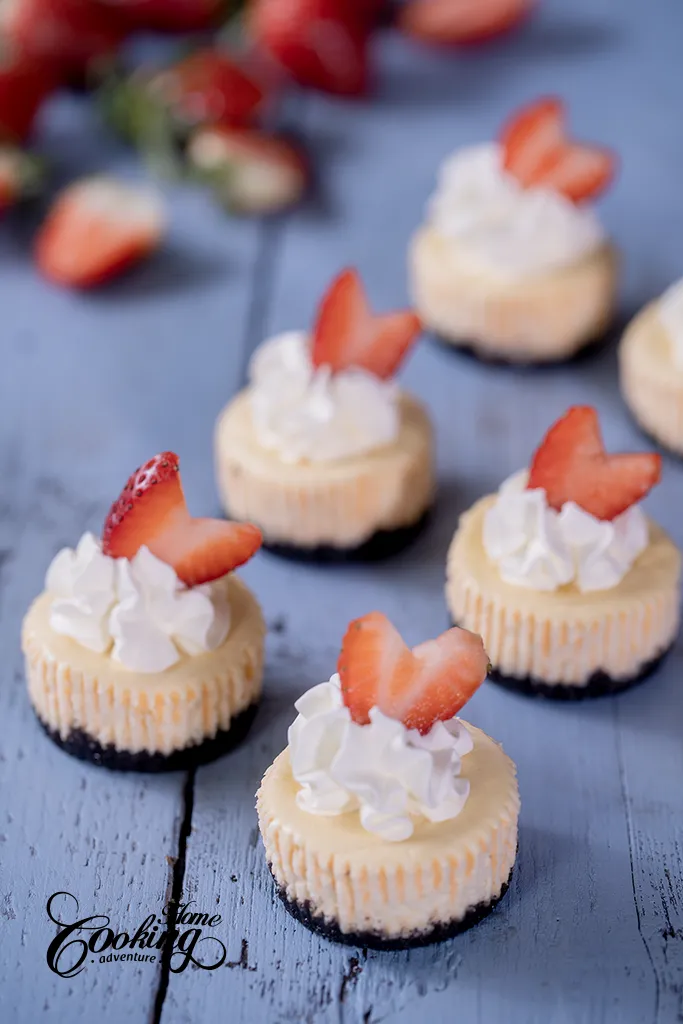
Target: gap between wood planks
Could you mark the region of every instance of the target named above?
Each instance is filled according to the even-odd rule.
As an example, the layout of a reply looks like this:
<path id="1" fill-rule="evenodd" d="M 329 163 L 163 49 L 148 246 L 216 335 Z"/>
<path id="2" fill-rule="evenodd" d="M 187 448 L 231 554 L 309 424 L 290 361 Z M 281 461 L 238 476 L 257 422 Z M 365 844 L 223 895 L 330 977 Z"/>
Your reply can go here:
<path id="1" fill-rule="evenodd" d="M 253 351 L 263 337 L 273 288 L 276 259 L 286 220 L 264 221 L 259 232 L 257 251 L 253 269 L 251 296 L 247 316 L 239 378 L 240 384 L 245 382 L 249 359 Z M 181 814 L 177 851 L 173 863 L 170 881 L 171 890 L 167 920 L 167 933 L 172 934 L 176 926 L 178 910 L 182 900 L 186 866 L 187 841 L 191 831 L 197 768 L 193 768 L 187 774 L 183 789 Z M 161 1024 L 171 973 L 172 942 L 165 942 L 162 951 L 159 979 L 150 1024 Z"/>

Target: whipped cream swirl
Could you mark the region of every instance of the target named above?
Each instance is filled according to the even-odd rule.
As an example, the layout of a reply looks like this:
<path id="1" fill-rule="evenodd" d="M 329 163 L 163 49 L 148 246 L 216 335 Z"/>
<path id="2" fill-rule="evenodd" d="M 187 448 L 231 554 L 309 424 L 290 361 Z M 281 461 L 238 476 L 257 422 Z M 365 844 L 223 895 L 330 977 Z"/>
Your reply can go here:
<path id="1" fill-rule="evenodd" d="M 528 472 L 524 470 L 508 478 L 500 488 L 495 504 L 486 511 L 483 527 L 483 546 L 489 558 L 497 564 L 502 579 L 509 583 L 541 591 L 553 591 L 573 581 L 581 592 L 604 590 L 617 586 L 649 542 L 647 519 L 639 506 L 633 506 L 611 521 L 597 519 L 573 502 L 566 502 L 559 513 L 548 505 L 544 489 L 527 489 Z"/>
<path id="2" fill-rule="evenodd" d="M 296 797 L 298 806 L 309 814 L 336 815 L 358 810 L 362 828 L 388 841 L 403 841 L 413 834 L 416 817 L 438 822 L 455 818 L 462 810 L 469 794 L 469 780 L 460 777 L 461 758 L 472 750 L 473 742 L 469 730 L 456 718 L 435 724 L 426 736 L 406 728 L 401 722 L 386 716 L 376 707 L 370 711 L 370 724 L 362 726 L 352 721 L 349 711 L 342 701 L 339 676 L 335 674 L 328 682 L 315 686 L 302 695 L 295 705 L 299 715 L 289 729 L 288 738 L 293 777 L 301 785 Z"/>
<path id="3" fill-rule="evenodd" d="M 71 637 L 84 647 L 99 653 L 111 652 L 111 657 L 130 670 L 145 673 L 164 671 L 180 660 L 182 654 L 193 655 L 217 648 L 227 637 L 230 625 L 230 608 L 224 588 L 209 584 L 188 589 L 178 578 L 173 568 L 142 546 L 133 559 L 115 559 L 103 554 L 100 543 L 93 534 L 85 532 L 76 549 L 64 548 L 56 555 L 47 572 L 46 588 L 53 597 L 50 613 L 50 625 L 55 632 Z"/>
<path id="4" fill-rule="evenodd" d="M 604 240 L 605 234 L 594 212 L 588 207 L 578 206 L 556 191 L 539 187 L 525 188 L 503 168 L 501 147 L 495 143 L 465 147 L 447 159 L 440 169 L 437 189 L 430 201 L 428 213 L 431 222 L 439 233 L 453 240 L 463 250 L 463 257 L 484 269 L 513 278 L 566 266 L 593 252 Z"/>
<path id="5" fill-rule="evenodd" d="M 257 349 L 250 363 L 250 398 L 254 425 L 258 440 L 263 447 L 275 451 L 286 462 L 325 462 L 357 455 L 393 442 L 399 433 L 399 389 L 393 381 L 383 380 L 360 367 L 332 373 L 328 365 L 316 368 L 311 363 L 309 336 L 304 332 L 288 332 L 270 339 Z"/>
<path id="6" fill-rule="evenodd" d="M 679 369 L 683 370 L 683 278 L 669 287 L 659 299 L 658 308 L 659 318 L 667 333 L 671 343 L 674 363 Z"/>

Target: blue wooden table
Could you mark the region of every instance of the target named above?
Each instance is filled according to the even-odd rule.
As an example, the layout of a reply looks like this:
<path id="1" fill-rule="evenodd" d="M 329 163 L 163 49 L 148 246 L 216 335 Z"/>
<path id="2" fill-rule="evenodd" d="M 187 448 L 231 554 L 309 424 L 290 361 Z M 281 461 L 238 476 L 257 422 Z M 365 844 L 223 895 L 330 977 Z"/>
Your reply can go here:
<path id="1" fill-rule="evenodd" d="M 307 324 L 323 288 L 342 264 L 357 263 L 379 310 L 406 303 L 405 250 L 444 154 L 462 143 L 490 138 L 509 109 L 543 91 L 566 96 L 577 135 L 614 146 L 622 156 L 622 174 L 600 210 L 624 254 L 621 322 L 683 272 L 683 134 L 681 130 L 683 5 L 673 0 L 546 0 L 537 18 L 513 40 L 462 56 L 421 51 L 388 34 L 377 42 L 380 90 L 373 104 L 356 105 L 310 96 L 295 99 L 288 115 L 315 153 L 322 184 L 317 200 L 284 220 L 268 224 L 225 219 L 199 190 L 170 187 L 171 232 L 160 257 L 100 295 L 75 296 L 40 283 L 29 262 L 30 221 L 14 220 L 0 231 L 0 299 L 3 359 L 0 389 L 0 995 L 3 1019 L 21 1022 L 163 1024 L 458 1021 L 462 1024 L 672 1024 L 683 1019 L 683 663 L 680 645 L 655 679 L 623 696 L 574 707 L 535 703 L 486 685 L 468 707 L 468 717 L 501 741 L 517 763 L 523 800 L 518 868 L 508 898 L 481 926 L 442 946 L 384 955 L 330 945 L 299 927 L 274 900 L 257 830 L 253 797 L 264 769 L 284 744 L 297 694 L 330 676 L 346 622 L 374 606 L 389 614 L 412 644 L 445 629 L 444 558 L 459 512 L 526 462 L 543 429 L 574 400 L 598 405 L 610 447 L 644 447 L 618 396 L 614 346 L 574 367 L 532 373 L 486 368 L 423 342 L 404 372 L 405 383 L 430 404 L 437 427 L 440 498 L 433 526 L 414 548 L 392 562 L 372 568 L 297 567 L 263 553 L 242 574 L 261 598 L 270 627 L 264 701 L 247 745 L 197 773 L 156 778 L 111 774 L 71 760 L 41 736 L 26 698 L 18 639 L 21 619 L 57 549 L 99 526 L 130 470 L 160 449 L 176 449 L 193 511 L 218 513 L 212 468 L 212 427 L 218 411 L 242 384 L 249 354 L 268 332 Z M 58 928 L 47 919 L 46 902 L 58 890 L 75 896 L 81 916 L 107 915 L 116 931 L 131 930 L 180 892 L 197 910 L 222 916 L 213 933 L 228 949 L 223 967 L 170 973 L 163 962 L 94 962 L 70 980 L 49 971 L 45 954 Z M 46 112 L 41 141 L 60 179 L 103 167 L 141 174 L 82 99 L 61 99 Z M 663 482 L 646 505 L 682 545 L 683 467 L 666 457 Z M 61 896 L 62 920 L 76 920 L 74 903 Z"/>

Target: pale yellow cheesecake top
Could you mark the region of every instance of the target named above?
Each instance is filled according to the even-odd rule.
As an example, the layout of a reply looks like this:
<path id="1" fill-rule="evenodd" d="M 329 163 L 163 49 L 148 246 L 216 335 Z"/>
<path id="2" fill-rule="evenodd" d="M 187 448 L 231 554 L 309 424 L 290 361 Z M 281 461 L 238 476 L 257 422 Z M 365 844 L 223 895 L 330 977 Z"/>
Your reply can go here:
<path id="1" fill-rule="evenodd" d="M 281 479 L 285 484 L 294 480 L 304 482 L 336 481 L 373 471 L 373 466 L 384 466 L 393 460 L 414 460 L 415 456 L 429 449 L 432 439 L 432 429 L 426 410 L 417 399 L 405 392 L 400 395 L 400 424 L 398 436 L 394 442 L 354 456 L 323 462 L 285 462 L 276 452 L 265 448 L 259 443 L 253 425 L 249 389 L 243 389 L 220 414 L 216 428 L 216 452 L 219 459 L 234 459 L 248 465 L 250 473 L 271 480 Z"/>
<path id="2" fill-rule="evenodd" d="M 218 664 L 229 664 L 232 656 L 240 656 L 245 647 L 261 645 L 264 629 L 260 608 L 253 594 L 233 573 L 216 585 L 225 587 L 230 607 L 231 623 L 227 638 L 218 648 L 192 656 L 182 654 L 179 661 L 162 672 L 142 673 L 132 671 L 110 657 L 108 653 L 98 653 L 83 646 L 73 639 L 55 632 L 50 625 L 50 610 L 54 595 L 44 592 L 34 601 L 25 617 L 22 632 L 22 645 L 26 654 L 67 666 L 75 673 L 98 679 L 102 685 L 115 685 L 120 681 L 130 692 L 156 690 L 161 686 L 186 688 L 189 684 L 213 676 Z"/>
<path id="3" fill-rule="evenodd" d="M 258 794 L 258 809 L 263 825 L 273 818 L 294 840 L 321 859 L 341 857 L 347 860 L 351 868 L 379 869 L 389 862 L 400 863 L 406 867 L 456 856 L 467 849 L 474 853 L 484 847 L 491 830 L 498 827 L 502 819 L 514 824 L 518 813 L 519 801 L 515 766 L 499 745 L 479 729 L 465 723 L 472 734 L 474 749 L 462 759 L 461 777 L 470 781 L 470 793 L 462 811 L 453 819 L 437 823 L 418 817 L 411 837 L 399 842 L 389 842 L 362 828 L 357 810 L 334 816 L 315 815 L 299 808 L 295 800 L 299 786 L 292 774 L 288 748 L 281 753 L 267 771 Z"/>
<path id="4" fill-rule="evenodd" d="M 622 339 L 620 350 L 620 359 L 628 358 L 635 367 L 636 371 L 659 380 L 665 385 L 679 387 L 683 386 L 683 371 L 676 364 L 674 357 L 673 343 L 658 313 L 658 299 L 643 308 L 630 323 Z"/>
<path id="5" fill-rule="evenodd" d="M 681 552 L 663 529 L 648 519 L 649 543 L 617 586 L 609 589 L 581 592 L 574 581 L 550 593 L 508 583 L 501 579 L 497 566 L 488 557 L 483 545 L 483 523 L 486 512 L 496 501 L 496 495 L 490 495 L 481 499 L 461 517 L 458 529 L 449 550 L 447 572 L 449 580 L 470 577 L 476 579 L 478 589 L 489 597 L 495 594 L 499 603 L 519 609 L 520 613 L 530 613 L 542 607 L 543 619 L 591 616 L 602 613 L 607 607 L 618 608 L 623 605 L 625 609 L 651 595 L 655 597 L 676 587 L 681 567 Z"/>

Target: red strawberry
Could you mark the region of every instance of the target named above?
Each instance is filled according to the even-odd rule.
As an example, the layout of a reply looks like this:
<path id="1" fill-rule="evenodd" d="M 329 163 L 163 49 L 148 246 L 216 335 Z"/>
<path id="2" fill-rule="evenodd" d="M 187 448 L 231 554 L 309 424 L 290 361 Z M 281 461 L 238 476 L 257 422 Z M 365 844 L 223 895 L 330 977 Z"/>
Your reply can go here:
<path id="1" fill-rule="evenodd" d="M 334 280 L 320 303 L 313 338 L 311 358 L 314 366 L 329 365 L 334 372 L 354 366 L 363 368 L 381 378 L 389 378 L 395 373 L 421 330 L 421 324 L 417 315 L 410 310 L 377 316 L 371 312 L 360 277 L 355 269 L 349 268 L 341 272 Z"/>
<path id="2" fill-rule="evenodd" d="M 534 5 L 535 0 L 410 0 L 401 9 L 398 20 L 398 27 L 414 38 L 427 43 L 464 45 L 486 41 L 509 31 L 523 21 Z"/>
<path id="3" fill-rule="evenodd" d="M 262 544 L 260 529 L 250 524 L 191 517 L 186 505 L 180 478 L 178 457 L 173 452 L 163 452 L 146 463 L 132 475 L 108 514 L 103 531 L 103 552 L 112 557 L 132 558 L 143 545 L 159 558 L 172 566 L 181 580 L 190 587 L 222 577 L 244 563 L 254 555 Z"/>
<path id="4" fill-rule="evenodd" d="M 309 171 L 308 164 L 301 150 L 288 140 L 269 135 L 259 131 L 216 126 L 199 129 L 191 139 L 188 148 L 188 158 L 194 169 L 212 185 L 219 199 L 233 212 L 248 214 L 270 214 L 279 212 L 296 204 L 303 198 L 309 183 Z"/>
<path id="5" fill-rule="evenodd" d="M 42 167 L 36 158 L 15 147 L 0 145 L 0 214 L 20 200 L 36 192 L 42 180 Z"/>
<path id="6" fill-rule="evenodd" d="M 117 10 L 100 5 L 90 0 L 5 0 L 0 17 L 0 28 L 20 52 L 58 70 L 63 75 L 80 77 L 92 62 L 113 56 L 128 32 L 128 28 Z"/>
<path id="7" fill-rule="evenodd" d="M 545 97 L 519 110 L 504 126 L 500 138 L 503 151 L 503 160 L 505 169 L 515 176 L 523 186 L 529 186 L 536 183 L 541 169 L 561 151 L 565 143 L 564 128 L 565 111 L 562 101 L 555 97 Z"/>
<path id="8" fill-rule="evenodd" d="M 153 192 L 103 175 L 80 180 L 67 188 L 58 198 L 38 234 L 35 252 L 36 261 L 44 275 L 59 284 L 79 288 L 87 288 L 104 283 L 144 258 L 159 246 L 164 229 L 164 217 L 160 202 Z"/>
<path id="9" fill-rule="evenodd" d="M 581 146 L 568 140 L 565 131 L 565 111 L 561 100 L 552 97 L 539 100 L 522 109 L 504 126 L 501 136 L 504 167 L 526 187 L 533 186 L 553 189 L 575 202 L 595 196 L 604 189 L 614 176 L 615 156 L 604 148 Z"/>
<path id="10" fill-rule="evenodd" d="M 644 497 L 659 480 L 661 473 L 661 456 L 653 453 L 608 455 L 604 449 L 596 410 L 590 406 L 573 406 L 550 428 L 533 457 L 527 485 L 529 489 L 540 488 L 545 489 L 549 505 L 559 511 L 566 502 L 572 501 L 597 518 L 605 520 L 612 520 Z"/>
<path id="11" fill-rule="evenodd" d="M 224 0 L 93 0 L 101 5 L 116 8 L 121 17 L 135 31 L 142 30 L 169 33 L 182 33 L 200 31 L 209 29 L 219 21 L 222 9 L 226 5 Z"/>
<path id="12" fill-rule="evenodd" d="M 29 136 L 36 116 L 44 101 L 56 88 L 59 83 L 58 77 L 52 68 L 13 50 L 9 53 L 3 50 L 0 62 L 0 139 L 15 142 L 23 142 Z"/>
<path id="13" fill-rule="evenodd" d="M 368 43 L 371 19 L 362 9 L 360 3 L 351 5 L 345 0 L 254 0 L 249 13 L 249 28 L 255 43 L 300 85 L 339 95 L 358 96 L 368 92 L 369 78 Z"/>
<path id="14" fill-rule="evenodd" d="M 343 700 L 355 722 L 361 725 L 369 724 L 369 711 L 376 706 L 387 716 L 402 721 L 405 726 L 427 733 L 437 721 L 445 721 L 453 717 L 472 696 L 485 679 L 488 669 L 488 659 L 480 636 L 455 626 L 437 638 L 418 645 L 411 652 L 387 617 L 377 611 L 351 622 L 344 638 L 338 664 Z"/>
<path id="15" fill-rule="evenodd" d="M 191 54 L 169 68 L 154 76 L 150 81 L 148 93 L 162 100 L 175 117 L 186 125 L 215 124 L 244 125 L 252 120 L 264 100 L 263 90 L 257 82 L 225 54 L 216 49 L 202 49 Z"/>

